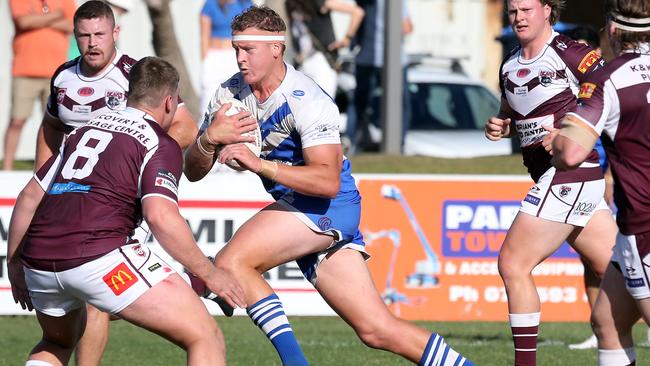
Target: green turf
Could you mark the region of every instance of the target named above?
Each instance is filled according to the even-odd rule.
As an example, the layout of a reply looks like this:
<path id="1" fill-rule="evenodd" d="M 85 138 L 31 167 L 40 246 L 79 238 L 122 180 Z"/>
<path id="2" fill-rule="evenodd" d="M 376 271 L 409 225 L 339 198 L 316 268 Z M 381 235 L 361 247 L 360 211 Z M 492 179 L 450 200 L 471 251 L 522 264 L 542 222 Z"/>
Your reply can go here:
<path id="1" fill-rule="evenodd" d="M 415 173 L 438 174 L 527 174 L 526 170 L 522 163 L 522 158 L 520 154 L 516 154 L 507 156 L 497 156 L 462 159 L 448 159 L 417 156 L 384 155 L 380 154 L 362 154 L 350 157 L 354 173 Z"/>
<path id="2" fill-rule="evenodd" d="M 416 156 L 408 156 L 373 154 L 361 154 L 349 157 L 352 163 L 354 173 L 415 173 L 438 174 L 528 174 L 522 164 L 522 158 L 520 154 L 516 154 L 508 156 L 498 156 L 464 159 L 447 159 Z M 15 165 L 17 170 L 33 170 L 33 161 L 16 161 Z"/>
<path id="3" fill-rule="evenodd" d="M 333 317 L 291 317 L 293 328 L 306 355 L 312 365 L 324 366 L 357 365 L 407 365 L 411 364 L 386 352 L 369 349 L 358 340 L 352 330 L 340 319 Z M 478 365 L 505 365 L 513 363 L 513 354 L 509 328 L 506 323 L 481 322 L 451 323 L 439 323 L 422 322 L 418 324 L 441 333 L 452 346 L 466 355 Z M 111 333 L 109 343 L 102 362 L 103 366 L 152 365 L 181 365 L 185 363 L 184 353 L 175 346 L 157 336 L 135 327 L 123 321 L 111 322 Z M 280 365 L 279 359 L 270 344 L 256 327 L 245 317 L 224 318 L 216 317 L 226 337 L 228 364 L 235 366 L 263 366 Z M 570 366 L 595 365 L 596 354 L 595 350 L 569 351 L 566 344 L 580 342 L 589 335 L 588 325 L 583 323 L 542 323 L 538 351 L 538 365 Z M 0 316 L 0 328 L 2 332 L 0 339 L 0 365 L 22 365 L 27 354 L 40 337 L 40 330 L 35 317 L 25 316 Z M 636 365 L 644 365 L 644 360 L 650 359 L 650 348 L 639 346 L 636 350 L 639 361 Z M 647 327 L 638 324 L 635 328 L 635 338 L 644 341 Z"/>

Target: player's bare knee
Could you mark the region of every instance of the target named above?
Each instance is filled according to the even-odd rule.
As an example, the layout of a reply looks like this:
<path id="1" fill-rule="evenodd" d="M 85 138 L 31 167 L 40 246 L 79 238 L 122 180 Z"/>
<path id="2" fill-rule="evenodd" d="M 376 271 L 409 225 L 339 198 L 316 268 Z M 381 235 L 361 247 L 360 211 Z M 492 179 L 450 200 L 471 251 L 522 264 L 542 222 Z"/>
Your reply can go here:
<path id="1" fill-rule="evenodd" d="M 385 332 L 378 328 L 371 328 L 357 331 L 357 334 L 363 343 L 369 347 L 376 349 L 386 349 L 392 339 L 386 335 Z"/>
<path id="2" fill-rule="evenodd" d="M 498 258 L 498 272 L 501 277 L 506 285 L 510 280 L 515 280 L 522 274 L 522 270 L 517 264 L 513 257 L 509 255 L 502 252 Z"/>
<path id="3" fill-rule="evenodd" d="M 226 271 L 230 274 L 234 276 L 238 276 L 239 272 L 246 269 L 255 269 L 254 266 L 250 265 L 245 259 L 238 256 L 225 256 L 217 255 L 214 262 L 215 266 L 218 268 Z"/>
<path id="4" fill-rule="evenodd" d="M 13 129 L 22 129 L 26 122 L 26 119 L 11 119 L 9 123 L 9 124 L 8 128 Z"/>
<path id="5" fill-rule="evenodd" d="M 221 331 L 214 320 L 209 321 L 203 321 L 186 328 L 185 336 L 180 339 L 181 346 L 185 349 L 191 348 L 197 345 L 204 345 L 214 347 L 225 348 L 225 341 Z"/>

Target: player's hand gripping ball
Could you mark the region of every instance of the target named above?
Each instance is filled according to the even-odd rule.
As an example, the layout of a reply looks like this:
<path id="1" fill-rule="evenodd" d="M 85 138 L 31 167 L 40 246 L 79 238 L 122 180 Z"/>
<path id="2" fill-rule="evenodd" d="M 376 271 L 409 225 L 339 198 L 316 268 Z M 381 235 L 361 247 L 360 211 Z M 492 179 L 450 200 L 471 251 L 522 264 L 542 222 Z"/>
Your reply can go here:
<path id="1" fill-rule="evenodd" d="M 218 100 L 214 107 L 215 112 L 220 109 L 223 104 L 230 103 L 231 107 L 225 113 L 226 116 L 231 116 L 244 111 L 251 111 L 244 103 L 237 99 L 224 97 Z M 253 142 L 245 142 L 244 144 L 254 155 L 259 157 L 261 152 L 261 131 L 258 124 L 256 129 L 243 133 L 242 136 L 253 136 L 256 140 Z M 233 159 L 225 163 L 232 169 L 240 171 L 245 170 L 238 163 L 236 160 Z"/>

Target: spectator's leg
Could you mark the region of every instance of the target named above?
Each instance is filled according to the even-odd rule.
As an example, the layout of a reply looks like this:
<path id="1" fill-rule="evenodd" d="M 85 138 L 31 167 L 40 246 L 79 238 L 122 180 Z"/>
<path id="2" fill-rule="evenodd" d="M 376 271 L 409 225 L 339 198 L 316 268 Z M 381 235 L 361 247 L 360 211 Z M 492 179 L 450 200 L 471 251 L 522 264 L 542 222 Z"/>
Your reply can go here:
<path id="1" fill-rule="evenodd" d="M 14 77 L 12 83 L 11 108 L 10 121 L 5 132 L 4 138 L 3 165 L 3 170 L 12 170 L 22 130 L 26 121 L 31 115 L 34 105 L 34 101 L 38 98 L 42 98 L 43 88 L 47 89 L 49 85 L 48 78 L 38 78 Z"/>
<path id="2" fill-rule="evenodd" d="M 360 139 L 363 134 L 362 131 L 367 130 L 368 119 L 367 118 L 367 110 L 370 98 L 372 79 L 371 81 L 372 67 L 360 65 L 356 65 L 355 78 L 356 76 L 356 88 L 354 92 L 354 108 L 356 113 L 356 117 L 354 123 L 349 124 L 347 132 L 353 146 L 355 146 L 358 150 Z"/>
<path id="3" fill-rule="evenodd" d="M 24 125 L 27 119 L 11 118 L 8 126 L 5 132 L 4 139 L 3 170 L 13 170 L 13 166 L 20 136 Z"/>

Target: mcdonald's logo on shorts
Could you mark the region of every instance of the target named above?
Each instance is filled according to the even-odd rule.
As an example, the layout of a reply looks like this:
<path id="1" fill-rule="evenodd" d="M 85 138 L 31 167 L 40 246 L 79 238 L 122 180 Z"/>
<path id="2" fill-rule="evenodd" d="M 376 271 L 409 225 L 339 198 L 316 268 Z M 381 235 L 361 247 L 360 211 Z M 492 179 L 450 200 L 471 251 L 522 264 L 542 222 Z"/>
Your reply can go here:
<path id="1" fill-rule="evenodd" d="M 103 278 L 104 281 L 113 292 L 117 296 L 118 296 L 129 288 L 138 281 L 138 277 L 131 271 L 125 263 L 121 263 L 107 274 Z"/>

